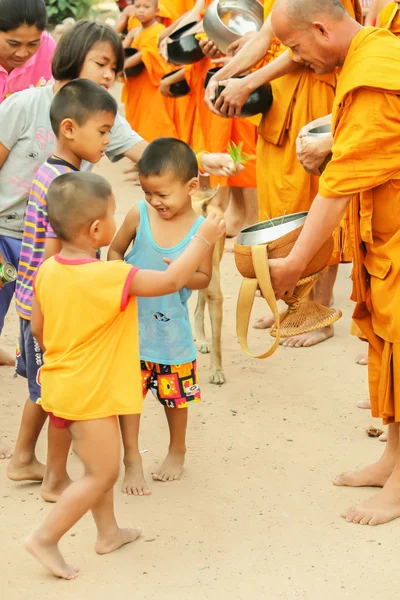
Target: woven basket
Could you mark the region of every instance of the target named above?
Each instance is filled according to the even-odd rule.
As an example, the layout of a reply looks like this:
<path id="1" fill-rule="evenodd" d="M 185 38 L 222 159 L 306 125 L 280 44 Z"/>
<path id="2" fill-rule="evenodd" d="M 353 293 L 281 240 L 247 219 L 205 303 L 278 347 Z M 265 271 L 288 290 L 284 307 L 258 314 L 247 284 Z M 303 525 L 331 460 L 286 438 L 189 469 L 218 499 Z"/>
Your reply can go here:
<path id="1" fill-rule="evenodd" d="M 272 355 L 276 350 L 282 337 L 289 337 L 313 331 L 332 324 L 340 318 L 342 313 L 335 309 L 322 306 L 308 299 L 309 293 L 315 284 L 331 258 L 334 245 L 333 238 L 329 239 L 322 247 L 315 257 L 310 261 L 292 295 L 284 298 L 288 308 L 283 315 L 279 316 L 277 305 L 269 274 L 268 259 L 285 258 L 291 251 L 302 230 L 302 226 L 272 242 L 255 246 L 246 246 L 235 243 L 234 248 L 234 255 L 237 268 L 244 278 L 239 295 L 237 309 L 237 333 L 242 350 L 247 354 L 256 358 L 265 358 Z M 249 324 L 255 293 L 259 289 L 272 310 L 276 322 L 270 333 L 275 339 L 273 345 L 264 353 L 260 355 L 253 354 L 249 349 L 247 341 Z"/>

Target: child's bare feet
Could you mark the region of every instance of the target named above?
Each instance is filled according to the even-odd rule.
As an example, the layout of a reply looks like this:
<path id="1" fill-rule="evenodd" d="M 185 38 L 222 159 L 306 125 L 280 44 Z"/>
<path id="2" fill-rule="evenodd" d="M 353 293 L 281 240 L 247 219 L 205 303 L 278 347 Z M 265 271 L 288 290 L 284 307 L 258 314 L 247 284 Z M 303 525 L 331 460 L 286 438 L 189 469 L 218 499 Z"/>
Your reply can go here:
<path id="1" fill-rule="evenodd" d="M 46 467 L 34 457 L 26 461 L 20 459 L 14 454 L 7 468 L 7 475 L 10 480 L 18 482 L 21 481 L 43 481 L 45 474 Z"/>
<path id="2" fill-rule="evenodd" d="M 1 439 L 0 440 L 0 459 L 7 459 L 11 458 L 13 454 L 12 450 L 8 446 L 3 443 Z"/>
<path id="3" fill-rule="evenodd" d="M 72 482 L 72 481 L 68 476 L 61 481 L 55 479 L 50 475 L 46 474 L 42 484 L 40 492 L 41 497 L 47 502 L 53 503 L 57 502 L 59 498 L 64 491 Z"/>
<path id="4" fill-rule="evenodd" d="M 141 496 L 146 495 L 150 495 L 151 491 L 147 487 L 144 477 L 142 462 L 140 455 L 138 458 L 129 462 L 124 461 L 125 463 L 125 474 L 122 488 L 122 492 L 129 495 Z"/>
<path id="5" fill-rule="evenodd" d="M 141 536 L 142 532 L 141 528 L 136 528 L 134 529 L 119 529 L 111 536 L 107 538 L 98 538 L 96 543 L 95 548 L 96 553 L 102 555 L 110 553 L 129 543 L 133 542 Z"/>
<path id="6" fill-rule="evenodd" d="M 39 540 L 37 534 L 33 534 L 25 541 L 25 548 L 46 568 L 55 576 L 61 578 L 69 580 L 76 578 L 78 573 L 78 570 L 66 564 L 56 545 L 46 545 Z"/>
<path id="7" fill-rule="evenodd" d="M 153 480 L 158 481 L 164 482 L 169 481 L 179 480 L 183 472 L 184 465 L 185 459 L 185 451 L 179 452 L 173 451 L 169 451 L 169 452 L 158 472 L 153 474 Z"/>
<path id="8" fill-rule="evenodd" d="M 365 487 L 383 487 L 389 479 L 394 467 L 395 466 L 388 461 L 380 460 L 376 463 L 368 466 L 358 471 L 350 472 L 345 472 L 336 477 L 333 482 L 335 486 Z"/>

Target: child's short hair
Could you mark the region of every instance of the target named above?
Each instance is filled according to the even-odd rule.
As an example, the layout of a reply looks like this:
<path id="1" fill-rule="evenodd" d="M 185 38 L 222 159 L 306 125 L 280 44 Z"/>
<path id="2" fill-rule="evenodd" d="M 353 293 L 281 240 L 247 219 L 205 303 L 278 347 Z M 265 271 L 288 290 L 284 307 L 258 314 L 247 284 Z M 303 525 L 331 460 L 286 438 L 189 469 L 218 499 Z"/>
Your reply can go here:
<path id="1" fill-rule="evenodd" d="M 109 26 L 101 23 L 84 20 L 76 24 L 64 34 L 58 43 L 52 62 L 52 73 L 54 78 L 58 81 L 65 81 L 79 78 L 84 62 L 88 53 L 93 47 L 98 42 L 110 44 L 116 57 L 116 68 L 117 72 L 122 72 L 124 64 L 124 52 L 121 40 L 116 32 Z"/>
<path id="2" fill-rule="evenodd" d="M 65 241 L 72 241 L 85 225 L 90 226 L 95 220 L 105 218 L 108 207 L 109 199 L 112 194 L 112 189 L 109 183 L 101 176 L 87 172 L 71 172 L 59 176 L 53 180 L 49 187 L 47 195 L 47 205 L 49 221 L 58 238 Z"/>
<path id="3" fill-rule="evenodd" d="M 50 110 L 50 120 L 54 133 L 58 138 L 60 125 L 64 119 L 70 118 L 77 122 L 79 126 L 83 126 L 94 114 L 103 112 L 108 113 L 117 114 L 117 103 L 110 93 L 99 85 L 87 79 L 76 79 L 63 86 L 53 99 Z"/>
<path id="4" fill-rule="evenodd" d="M 192 149 L 183 141 L 173 138 L 164 137 L 156 139 L 147 146 L 138 164 L 139 175 L 146 177 L 163 175 L 167 173 L 171 173 L 178 179 L 185 183 L 198 176 L 198 165 L 196 156 Z"/>

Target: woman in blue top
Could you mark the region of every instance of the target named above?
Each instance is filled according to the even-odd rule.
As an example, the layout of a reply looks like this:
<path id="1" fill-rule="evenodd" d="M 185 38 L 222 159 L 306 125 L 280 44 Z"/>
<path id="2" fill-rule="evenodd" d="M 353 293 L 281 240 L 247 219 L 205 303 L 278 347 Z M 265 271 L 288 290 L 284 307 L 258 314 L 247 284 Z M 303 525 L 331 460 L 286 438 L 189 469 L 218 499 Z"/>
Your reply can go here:
<path id="1" fill-rule="evenodd" d="M 140 352 L 144 396 L 150 389 L 164 407 L 170 431 L 170 443 L 168 455 L 153 479 L 161 481 L 179 480 L 183 470 L 186 448 L 186 433 L 189 404 L 199 402 L 200 392 L 197 378 L 196 351 L 192 335 L 187 304 L 192 290 L 206 288 L 211 280 L 213 247 L 210 247 L 204 262 L 192 277 L 187 287 L 176 293 L 156 298 L 138 299 Z M 140 268 L 165 270 L 168 264 L 179 257 L 196 233 L 204 217 L 198 217 L 192 207 L 191 197 L 198 188 L 198 172 L 196 158 L 192 150 L 184 142 L 171 138 L 161 138 L 148 145 L 139 163 L 139 177 L 146 199 L 130 211 L 110 247 L 109 260 L 122 259 L 133 241 L 133 248 L 126 257 L 127 262 Z M 122 488 L 125 493 L 137 495 L 149 494 L 144 478 L 141 458 L 138 447 L 138 438 L 140 414 L 120 418 L 124 445 L 125 478 Z"/>

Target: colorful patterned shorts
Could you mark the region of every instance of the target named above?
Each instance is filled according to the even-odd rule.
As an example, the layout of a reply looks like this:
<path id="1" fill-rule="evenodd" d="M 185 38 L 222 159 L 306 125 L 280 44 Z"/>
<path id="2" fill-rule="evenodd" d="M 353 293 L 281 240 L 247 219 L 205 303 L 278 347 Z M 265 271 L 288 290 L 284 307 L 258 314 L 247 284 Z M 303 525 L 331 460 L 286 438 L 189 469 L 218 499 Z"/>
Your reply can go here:
<path id="1" fill-rule="evenodd" d="M 192 403 L 198 403 L 200 399 L 200 388 L 198 384 L 197 369 L 197 361 L 192 362 L 180 365 L 166 365 L 143 361 L 141 361 L 142 380 L 143 388 L 143 394 L 145 397 L 149 389 L 163 406 L 170 408 L 185 408 Z"/>

